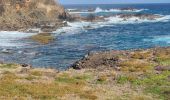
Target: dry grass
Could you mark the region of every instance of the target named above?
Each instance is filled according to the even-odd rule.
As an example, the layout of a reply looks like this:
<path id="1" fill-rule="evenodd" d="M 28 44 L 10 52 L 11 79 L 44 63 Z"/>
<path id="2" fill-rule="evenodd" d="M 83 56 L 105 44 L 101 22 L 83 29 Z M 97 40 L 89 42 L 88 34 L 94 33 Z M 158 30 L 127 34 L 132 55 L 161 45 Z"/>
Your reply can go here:
<path id="1" fill-rule="evenodd" d="M 137 72 L 146 72 L 152 70 L 153 66 L 154 65 L 146 61 L 140 60 L 136 59 L 138 60 L 134 59 L 131 59 L 133 60 L 124 61 L 118 64 L 120 65 L 117 66 L 121 67 L 121 71 Z"/>

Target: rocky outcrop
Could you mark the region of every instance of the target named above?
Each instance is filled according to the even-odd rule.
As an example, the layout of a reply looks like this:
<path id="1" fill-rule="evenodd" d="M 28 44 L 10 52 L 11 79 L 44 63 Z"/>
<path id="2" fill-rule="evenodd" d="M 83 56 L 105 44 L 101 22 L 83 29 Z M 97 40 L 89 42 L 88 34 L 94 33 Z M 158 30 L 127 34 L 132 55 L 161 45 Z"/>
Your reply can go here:
<path id="1" fill-rule="evenodd" d="M 118 70 L 123 70 L 134 71 L 132 70 L 144 71 L 149 70 L 155 68 L 155 70 L 169 70 L 169 68 L 170 64 L 166 62 L 170 62 L 170 47 L 166 47 L 168 48 L 156 48 L 144 50 L 125 51 L 115 51 L 115 50 L 103 52 L 90 53 L 87 55 L 82 59 L 71 66 L 72 68 L 77 69 L 84 69 L 88 68 L 99 69 L 103 69 L 112 68 Z"/>
<path id="2" fill-rule="evenodd" d="M 116 16 L 120 16 L 118 17 L 126 19 L 135 18 L 133 17 L 144 20 L 145 19 L 150 20 L 154 20 L 158 18 L 161 18 L 163 16 L 151 14 L 142 14 L 138 13 L 140 14 L 119 14 Z"/>
<path id="3" fill-rule="evenodd" d="M 47 26 L 46 24 L 43 24 L 44 21 L 50 23 L 48 26 L 52 26 L 54 23 L 54 25 L 60 23 L 62 24 L 62 21 L 67 19 L 69 16 L 63 7 L 59 4 L 54 1 L 56 0 L 0 0 L 0 30 L 8 30 L 6 31 L 13 30 L 17 30 L 31 28 L 33 27 L 40 28 L 43 26 Z"/>

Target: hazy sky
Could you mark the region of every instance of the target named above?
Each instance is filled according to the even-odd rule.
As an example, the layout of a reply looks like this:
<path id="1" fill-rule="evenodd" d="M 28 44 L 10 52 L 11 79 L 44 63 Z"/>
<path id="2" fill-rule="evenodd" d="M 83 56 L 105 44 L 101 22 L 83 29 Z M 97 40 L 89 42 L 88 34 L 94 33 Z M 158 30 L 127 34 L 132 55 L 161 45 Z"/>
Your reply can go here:
<path id="1" fill-rule="evenodd" d="M 170 3 L 170 0 L 57 0 L 62 4 L 106 4 L 121 3 Z"/>

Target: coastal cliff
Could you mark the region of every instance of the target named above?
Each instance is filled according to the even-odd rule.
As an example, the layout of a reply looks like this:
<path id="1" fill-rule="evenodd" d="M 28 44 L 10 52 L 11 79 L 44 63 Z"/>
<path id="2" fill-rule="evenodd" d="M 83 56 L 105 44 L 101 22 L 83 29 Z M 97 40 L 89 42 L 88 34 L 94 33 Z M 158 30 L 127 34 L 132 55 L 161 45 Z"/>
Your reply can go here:
<path id="1" fill-rule="evenodd" d="M 56 26 L 60 25 L 63 20 L 66 20 L 69 15 L 66 13 L 64 8 L 54 0 L 0 0 L 0 30 L 7 31 L 12 31 L 31 28 L 42 28 L 42 26 L 46 26 L 46 24 L 50 24 L 54 26 Z"/>

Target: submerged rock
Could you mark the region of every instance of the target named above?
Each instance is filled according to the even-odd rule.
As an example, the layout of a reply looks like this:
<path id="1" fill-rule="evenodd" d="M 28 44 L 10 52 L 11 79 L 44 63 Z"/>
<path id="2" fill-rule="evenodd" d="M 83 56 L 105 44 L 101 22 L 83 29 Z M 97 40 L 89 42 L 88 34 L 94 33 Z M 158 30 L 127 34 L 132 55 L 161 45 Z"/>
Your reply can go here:
<path id="1" fill-rule="evenodd" d="M 40 33 L 38 34 L 30 37 L 30 40 L 31 38 L 34 42 L 35 41 L 41 44 L 47 44 L 54 40 L 54 38 L 51 33 Z"/>
<path id="2" fill-rule="evenodd" d="M 125 11 L 134 11 L 138 9 L 128 7 L 126 8 L 120 8 L 120 10 Z"/>

